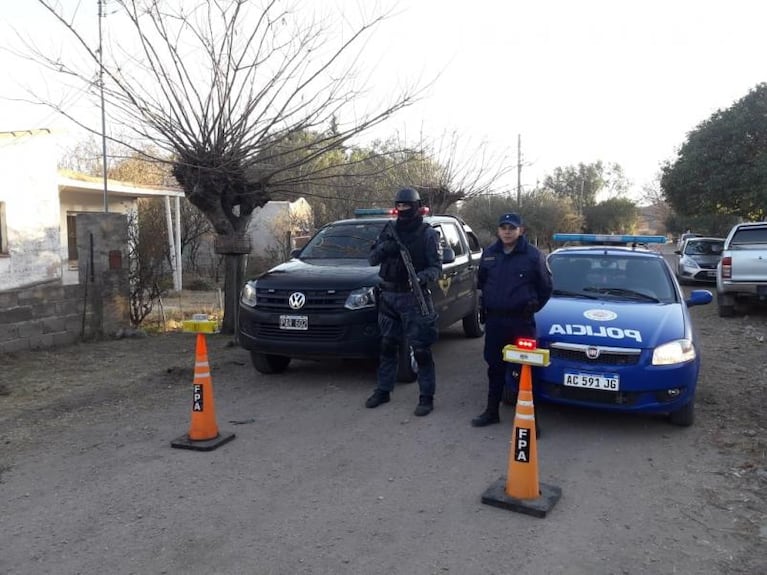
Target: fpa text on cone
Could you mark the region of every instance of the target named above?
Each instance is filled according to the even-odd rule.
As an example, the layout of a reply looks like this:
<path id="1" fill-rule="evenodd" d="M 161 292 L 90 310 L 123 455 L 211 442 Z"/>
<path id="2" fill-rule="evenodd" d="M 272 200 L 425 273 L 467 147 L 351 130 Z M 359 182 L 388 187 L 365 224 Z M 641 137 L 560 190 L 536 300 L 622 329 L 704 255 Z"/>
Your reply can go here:
<path id="1" fill-rule="evenodd" d="M 537 439 L 535 431 L 535 414 L 532 389 L 531 365 L 544 366 L 549 364 L 549 350 L 537 349 L 535 340 L 527 339 L 519 339 L 516 345 L 508 345 L 503 348 L 504 361 L 521 364 L 521 374 L 509 455 L 507 477 L 502 477 L 488 488 L 482 496 L 482 503 L 538 517 L 545 517 L 548 511 L 554 506 L 561 496 L 561 488 L 539 482 L 537 450 Z"/>
<path id="2" fill-rule="evenodd" d="M 188 449 L 202 451 L 210 451 L 234 439 L 235 433 L 223 433 L 219 431 L 216 421 L 213 387 L 208 358 L 206 341 L 204 333 L 197 333 L 191 417 L 189 433 L 172 441 L 171 446 L 175 448 Z"/>

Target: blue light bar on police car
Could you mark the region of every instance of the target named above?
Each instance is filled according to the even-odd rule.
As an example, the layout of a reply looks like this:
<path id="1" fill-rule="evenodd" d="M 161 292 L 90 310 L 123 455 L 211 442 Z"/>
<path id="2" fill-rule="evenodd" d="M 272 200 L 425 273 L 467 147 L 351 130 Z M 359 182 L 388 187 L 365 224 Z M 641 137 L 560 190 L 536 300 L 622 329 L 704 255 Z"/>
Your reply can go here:
<path id="1" fill-rule="evenodd" d="M 574 241 L 586 243 L 658 243 L 662 244 L 667 242 L 667 237 L 660 235 L 630 235 L 590 234 L 568 233 L 557 233 L 553 234 L 553 241 Z"/>

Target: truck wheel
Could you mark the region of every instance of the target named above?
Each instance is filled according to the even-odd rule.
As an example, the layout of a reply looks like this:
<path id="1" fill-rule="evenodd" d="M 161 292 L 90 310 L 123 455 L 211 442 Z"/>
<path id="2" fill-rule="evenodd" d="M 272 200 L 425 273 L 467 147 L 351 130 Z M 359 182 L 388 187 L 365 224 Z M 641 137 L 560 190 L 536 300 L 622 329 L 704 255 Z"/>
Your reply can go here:
<path id="1" fill-rule="evenodd" d="M 479 320 L 479 308 L 476 303 L 475 306 L 471 313 L 462 319 L 462 324 L 464 333 L 467 338 L 476 338 L 484 336 L 484 327 Z"/>
<path id="2" fill-rule="evenodd" d="M 687 427 L 692 425 L 694 421 L 694 398 L 691 401 L 679 410 L 670 413 L 669 419 L 672 424 L 679 426 Z"/>
<path id="3" fill-rule="evenodd" d="M 414 356 L 412 347 L 404 340 L 400 346 L 398 357 L 397 381 L 401 383 L 411 383 L 417 380 L 417 364 Z"/>
<path id="4" fill-rule="evenodd" d="M 272 374 L 281 373 L 285 371 L 291 361 L 291 357 L 277 355 L 267 354 L 251 351 L 250 354 L 252 363 L 256 370 L 263 374 Z"/>
<path id="5" fill-rule="evenodd" d="M 735 314 L 735 307 L 734 302 L 731 297 L 727 297 L 718 295 L 717 300 L 718 309 L 718 313 L 719 317 L 733 317 Z"/>

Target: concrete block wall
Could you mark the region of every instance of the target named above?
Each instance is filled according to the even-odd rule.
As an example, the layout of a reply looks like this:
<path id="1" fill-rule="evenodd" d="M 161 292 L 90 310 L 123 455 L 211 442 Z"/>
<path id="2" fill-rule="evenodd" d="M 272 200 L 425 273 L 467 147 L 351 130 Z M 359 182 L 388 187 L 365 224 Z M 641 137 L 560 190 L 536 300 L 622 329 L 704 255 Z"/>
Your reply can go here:
<path id="1" fill-rule="evenodd" d="M 83 336 L 87 339 L 92 337 L 90 330 L 92 311 L 86 311 L 85 332 L 83 334 L 83 310 L 85 306 L 83 286 L 75 285 L 62 285 L 59 281 L 0 292 L 0 354 L 64 346 L 79 341 Z"/>

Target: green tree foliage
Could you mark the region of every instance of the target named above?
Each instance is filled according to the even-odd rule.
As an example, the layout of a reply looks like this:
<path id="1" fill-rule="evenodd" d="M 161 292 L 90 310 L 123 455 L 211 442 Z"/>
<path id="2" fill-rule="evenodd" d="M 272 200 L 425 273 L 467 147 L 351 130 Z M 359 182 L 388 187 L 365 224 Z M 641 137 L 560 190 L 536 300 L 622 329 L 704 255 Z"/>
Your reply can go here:
<path id="1" fill-rule="evenodd" d="M 634 202 L 625 198 L 611 198 L 592 206 L 587 207 L 584 213 L 586 221 L 586 231 L 593 233 L 616 234 L 635 233 L 640 211 Z"/>
<path id="2" fill-rule="evenodd" d="M 596 204 L 598 195 L 606 196 L 611 198 L 624 195 L 628 189 L 629 184 L 620 165 L 613 163 L 605 165 L 600 161 L 588 164 L 581 163 L 576 166 L 556 167 L 552 174 L 545 176 L 542 186 L 561 198 L 568 198 L 577 212 L 582 215 L 586 209 Z"/>
<path id="3" fill-rule="evenodd" d="M 582 224 L 582 218 L 576 214 L 569 199 L 563 200 L 548 189 L 540 189 L 520 196 L 521 208 L 517 208 L 516 197 L 500 196 L 485 196 L 472 198 L 462 203 L 460 214 L 472 227 L 484 245 L 489 245 L 496 237 L 498 220 L 500 215 L 507 212 L 519 213 L 523 218 L 528 239 L 535 244 L 548 249 L 551 249 L 551 236 L 557 232 L 571 232 L 580 231 Z"/>
<path id="4" fill-rule="evenodd" d="M 689 133 L 674 162 L 668 162 L 662 167 L 661 186 L 665 197 L 676 212 L 682 216 L 701 216 L 705 214 L 729 215 L 749 220 L 763 220 L 767 215 L 767 84 L 763 83 L 753 88 L 747 95 L 725 110 L 719 110 Z"/>

